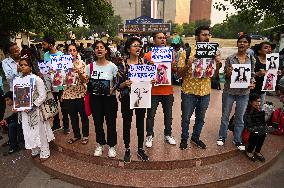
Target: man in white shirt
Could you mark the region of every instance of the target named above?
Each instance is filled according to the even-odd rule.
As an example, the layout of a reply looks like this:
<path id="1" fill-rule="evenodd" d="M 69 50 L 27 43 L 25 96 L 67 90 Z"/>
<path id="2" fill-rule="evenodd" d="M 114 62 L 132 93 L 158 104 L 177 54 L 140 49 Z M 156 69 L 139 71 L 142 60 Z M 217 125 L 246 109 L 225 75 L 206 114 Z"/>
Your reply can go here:
<path id="1" fill-rule="evenodd" d="M 20 60 L 21 56 L 20 49 L 17 45 L 16 43 L 9 43 L 7 50 L 8 48 L 9 57 L 3 60 L 2 63 L 3 70 L 5 74 L 6 78 L 9 83 L 10 89 L 10 91 L 13 91 L 13 79 L 18 76 L 18 67 L 17 62 Z"/>

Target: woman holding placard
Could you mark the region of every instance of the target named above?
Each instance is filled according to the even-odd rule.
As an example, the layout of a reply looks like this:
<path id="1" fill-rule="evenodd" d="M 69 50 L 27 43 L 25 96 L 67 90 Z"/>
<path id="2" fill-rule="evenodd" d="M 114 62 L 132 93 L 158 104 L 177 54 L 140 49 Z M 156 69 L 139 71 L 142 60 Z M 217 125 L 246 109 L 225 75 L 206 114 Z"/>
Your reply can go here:
<path id="1" fill-rule="evenodd" d="M 225 81 L 224 88 L 222 96 L 222 112 L 221 123 L 219 131 L 219 138 L 217 141 L 217 145 L 220 146 L 224 145 L 227 137 L 227 133 L 229 121 L 229 117 L 232 109 L 233 103 L 236 102 L 235 113 L 234 139 L 233 142 L 239 150 L 244 151 L 245 147 L 242 142 L 242 134 L 244 127 L 244 122 L 243 117 L 248 103 L 250 90 L 254 88 L 254 69 L 255 59 L 246 52 L 249 47 L 251 42 L 251 38 L 246 35 L 242 35 L 238 38 L 237 42 L 238 52 L 228 57 L 225 62 L 224 72 L 225 74 Z"/>
<path id="2" fill-rule="evenodd" d="M 108 60 L 110 54 L 110 50 L 106 44 L 102 41 L 98 41 L 94 44 L 95 50 L 95 61 L 86 67 L 86 73 L 89 79 L 87 89 L 90 95 L 90 103 L 91 111 L 94 121 L 96 137 L 97 146 L 94 153 L 94 156 L 101 156 L 105 145 L 107 144 L 109 146 L 108 157 L 116 157 L 116 151 L 115 147 L 117 143 L 116 121 L 117 115 L 118 105 L 115 93 L 114 80 L 117 74 L 118 69 L 115 64 Z M 105 134 L 103 126 L 104 120 L 106 118 L 107 132 L 107 141 L 105 138 Z"/>
<path id="3" fill-rule="evenodd" d="M 131 162 L 130 145 L 130 132 L 133 113 L 133 109 L 130 109 L 130 87 L 132 82 L 129 78 L 129 71 L 130 65 L 139 65 L 143 64 L 143 59 L 141 59 L 143 45 L 141 40 L 137 38 L 131 38 L 126 41 L 125 46 L 125 52 L 129 57 L 118 65 L 119 69 L 117 77 L 117 82 L 119 86 L 121 106 L 121 110 L 123 119 L 123 137 L 125 148 L 124 162 Z M 136 124 L 138 140 L 138 157 L 143 161 L 148 161 L 149 157 L 145 153 L 143 149 L 144 135 L 144 121 L 146 110 L 145 108 L 135 108 L 136 120 Z"/>
<path id="4" fill-rule="evenodd" d="M 18 120 L 22 122 L 23 131 L 25 143 L 25 149 L 32 149 L 32 157 L 35 157 L 39 155 L 42 161 L 46 160 L 50 155 L 49 142 L 55 138 L 52 131 L 48 120 L 45 121 L 41 119 L 42 115 L 39 107 L 42 105 L 46 98 L 46 91 L 44 83 L 42 79 L 35 75 L 31 73 L 31 61 L 27 58 L 22 58 L 19 63 L 20 70 L 22 74 L 22 79 L 29 76 L 31 81 L 29 87 L 32 87 L 32 105 L 31 109 L 22 111 Z"/>
<path id="5" fill-rule="evenodd" d="M 88 142 L 89 130 L 89 120 L 86 114 L 85 109 L 84 98 L 86 94 L 86 84 L 83 82 L 86 82 L 86 77 L 85 70 L 86 64 L 81 60 L 80 55 L 79 55 L 75 44 L 70 44 L 68 47 L 68 52 L 73 58 L 73 70 L 71 73 L 72 75 L 72 72 L 76 73 L 76 83 L 70 84 L 66 84 L 62 97 L 64 106 L 67 110 L 70 117 L 73 131 L 74 135 L 74 137 L 69 140 L 68 143 L 71 144 L 81 139 L 81 136 L 79 124 L 79 117 L 78 112 L 80 115 L 82 126 L 82 132 L 83 136 L 81 144 L 87 144 Z M 68 80 L 68 75 L 67 78 Z"/>
<path id="6" fill-rule="evenodd" d="M 272 53 L 272 48 L 271 43 L 267 42 L 261 42 L 261 43 L 255 46 L 256 59 L 255 70 L 254 68 L 255 74 L 255 80 L 256 82 L 255 87 L 252 91 L 251 89 L 251 93 L 256 93 L 260 95 L 261 97 L 261 103 L 260 107 L 263 111 L 263 107 L 265 100 L 266 92 L 262 90 L 263 85 L 264 77 L 267 71 L 266 70 L 266 54 L 268 54 Z"/>

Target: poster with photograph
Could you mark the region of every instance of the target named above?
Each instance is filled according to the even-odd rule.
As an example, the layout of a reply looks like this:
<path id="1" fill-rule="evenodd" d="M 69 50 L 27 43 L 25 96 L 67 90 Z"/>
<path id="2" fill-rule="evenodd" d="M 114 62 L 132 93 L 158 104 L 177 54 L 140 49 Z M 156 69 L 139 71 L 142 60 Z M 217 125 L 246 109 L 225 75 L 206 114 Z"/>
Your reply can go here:
<path id="1" fill-rule="evenodd" d="M 209 59 L 215 58 L 218 48 L 219 44 L 215 42 L 197 42 L 196 45 L 196 52 L 195 57 L 199 59 L 202 58 L 211 58 Z"/>
<path id="2" fill-rule="evenodd" d="M 277 78 L 277 69 L 276 71 L 274 70 L 269 70 L 264 77 L 264 79 L 262 87 L 262 91 L 275 91 L 276 84 Z"/>
<path id="3" fill-rule="evenodd" d="M 87 89 L 90 94 L 97 95 L 110 95 L 110 80 L 98 79 L 91 78 L 88 83 L 87 88 Z"/>
<path id="4" fill-rule="evenodd" d="M 157 66 L 155 65 L 130 65 L 130 66 L 128 74 L 128 78 L 132 81 L 150 81 L 156 78 Z"/>
<path id="5" fill-rule="evenodd" d="M 28 76 L 27 76 L 23 78 L 15 78 L 13 81 L 13 108 L 17 110 L 18 111 L 23 111 L 27 109 L 29 109 L 28 110 L 32 108 L 32 89 L 34 86 L 30 84 L 34 84 L 34 78 L 32 78 Z"/>
<path id="6" fill-rule="evenodd" d="M 204 77 L 206 77 L 210 78 L 214 75 L 216 68 L 216 64 L 214 59 L 210 58 L 203 58 L 204 75 Z"/>
<path id="7" fill-rule="evenodd" d="M 76 85 L 76 79 L 77 75 L 74 71 L 73 69 L 68 69 L 66 72 L 64 85 L 68 85 L 66 86 L 72 85 Z"/>
<path id="8" fill-rule="evenodd" d="M 266 70 L 269 71 L 275 70 L 277 73 L 279 66 L 279 53 L 273 53 L 269 54 L 266 54 Z"/>
<path id="9" fill-rule="evenodd" d="M 63 82 L 65 75 L 65 71 L 63 70 L 55 70 L 55 72 L 51 75 L 52 81 L 53 88 L 54 87 L 56 87 L 63 86 Z"/>
<path id="10" fill-rule="evenodd" d="M 251 64 L 232 64 L 233 70 L 232 69 L 231 81 L 230 88 L 248 88 L 250 86 L 251 74 Z"/>
<path id="11" fill-rule="evenodd" d="M 148 80 L 147 82 L 133 82 L 131 86 L 130 101 L 130 109 L 139 108 L 151 108 L 151 84 Z"/>
<path id="12" fill-rule="evenodd" d="M 157 67 L 156 77 L 156 81 L 155 85 L 171 85 L 171 63 L 155 63 L 155 64 Z"/>
<path id="13" fill-rule="evenodd" d="M 40 72 L 41 73 L 44 75 L 45 75 L 49 74 L 52 67 L 51 65 L 51 61 L 40 61 L 39 60 L 38 65 Z"/>
<path id="14" fill-rule="evenodd" d="M 204 70 L 203 59 L 195 59 L 195 60 L 192 64 L 192 77 L 197 78 L 202 78 L 204 74 Z"/>

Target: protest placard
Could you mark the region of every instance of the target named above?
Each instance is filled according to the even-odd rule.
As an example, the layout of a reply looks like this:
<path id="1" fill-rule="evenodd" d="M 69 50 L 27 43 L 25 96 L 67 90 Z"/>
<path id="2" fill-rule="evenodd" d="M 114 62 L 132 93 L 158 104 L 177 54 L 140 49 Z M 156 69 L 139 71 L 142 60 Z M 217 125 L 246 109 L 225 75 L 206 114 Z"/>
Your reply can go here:
<path id="1" fill-rule="evenodd" d="M 267 70 L 269 71 L 265 74 L 263 83 L 262 87 L 262 91 L 275 91 L 276 84 L 277 78 L 277 71 L 273 70 Z"/>
<path id="2" fill-rule="evenodd" d="M 130 109 L 139 108 L 151 108 L 151 83 L 148 81 L 144 81 L 146 82 L 133 82 L 131 85 L 130 102 Z"/>
<path id="3" fill-rule="evenodd" d="M 266 69 L 267 71 L 271 70 L 275 70 L 277 73 L 279 66 L 279 53 L 272 53 L 270 54 L 266 54 Z"/>
<path id="4" fill-rule="evenodd" d="M 155 63 L 163 62 L 167 62 L 171 63 L 173 60 L 173 48 L 171 47 L 152 47 L 151 50 L 151 61 Z"/>
<path id="5" fill-rule="evenodd" d="M 38 65 L 40 72 L 41 73 L 44 75 L 49 74 L 52 67 L 51 65 L 51 61 L 40 61 L 39 60 Z"/>
<path id="6" fill-rule="evenodd" d="M 67 71 L 69 69 L 73 68 L 73 66 L 72 59 L 73 59 L 71 55 L 51 55 L 51 62 L 52 68 L 54 71 L 57 70 L 62 70 Z"/>
<path id="7" fill-rule="evenodd" d="M 198 58 L 215 58 L 218 48 L 219 44 L 214 42 L 197 42 L 196 47 L 196 52 L 195 57 Z"/>
<path id="8" fill-rule="evenodd" d="M 156 78 L 157 66 L 155 65 L 130 65 L 129 71 L 128 74 L 128 78 L 133 81 L 148 81 L 152 80 Z"/>
<path id="9" fill-rule="evenodd" d="M 29 109 L 28 110 L 32 108 L 32 93 L 35 82 L 35 78 L 30 76 L 27 76 L 23 78 L 18 77 L 13 80 L 13 108 L 17 110 L 18 111 L 23 111 L 27 109 Z"/>
<path id="10" fill-rule="evenodd" d="M 233 70 L 232 69 L 231 81 L 230 88 L 248 88 L 250 86 L 251 74 L 251 64 L 232 64 Z"/>

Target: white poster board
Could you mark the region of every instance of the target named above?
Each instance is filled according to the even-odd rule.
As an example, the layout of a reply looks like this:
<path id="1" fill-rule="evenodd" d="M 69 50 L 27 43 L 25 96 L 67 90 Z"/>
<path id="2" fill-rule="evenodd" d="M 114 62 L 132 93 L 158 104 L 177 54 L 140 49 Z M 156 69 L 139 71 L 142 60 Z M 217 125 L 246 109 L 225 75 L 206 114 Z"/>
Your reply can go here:
<path id="1" fill-rule="evenodd" d="M 51 61 L 40 61 L 39 60 L 38 65 L 40 72 L 41 73 L 44 75 L 45 75 L 49 74 L 52 67 L 51 65 Z"/>
<path id="2" fill-rule="evenodd" d="M 132 81 L 150 81 L 156 78 L 157 66 L 155 65 L 130 65 L 130 66 L 128 74 L 128 78 Z"/>
<path id="3" fill-rule="evenodd" d="M 232 64 L 233 70 L 232 69 L 231 81 L 230 88 L 248 88 L 250 86 L 251 74 L 251 64 Z"/>
<path id="4" fill-rule="evenodd" d="M 23 78 L 18 77 L 13 80 L 13 108 L 17 110 L 18 111 L 23 111 L 27 109 L 30 110 L 32 107 L 32 94 L 33 88 L 35 84 L 35 77 L 31 76 L 27 76 Z"/>
<path id="5" fill-rule="evenodd" d="M 133 82 L 131 85 L 130 102 L 130 109 L 139 108 L 151 108 L 151 83 L 147 81 L 148 82 Z"/>
<path id="6" fill-rule="evenodd" d="M 275 70 L 277 73 L 279 66 L 279 53 L 273 53 L 269 54 L 266 54 L 266 70 L 269 71 Z"/>

